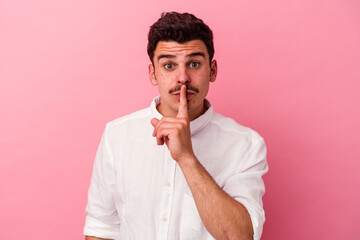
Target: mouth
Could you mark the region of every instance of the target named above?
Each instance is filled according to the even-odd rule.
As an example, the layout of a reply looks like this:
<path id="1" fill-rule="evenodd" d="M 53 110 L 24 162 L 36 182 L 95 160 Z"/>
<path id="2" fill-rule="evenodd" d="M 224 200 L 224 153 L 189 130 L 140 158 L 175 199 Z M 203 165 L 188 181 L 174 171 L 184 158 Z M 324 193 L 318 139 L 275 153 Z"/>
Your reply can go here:
<path id="1" fill-rule="evenodd" d="M 192 98 L 194 97 L 195 93 L 191 91 L 187 91 L 186 94 L 187 101 L 188 101 Z M 179 102 L 180 100 L 180 92 L 175 92 L 172 94 Z"/>

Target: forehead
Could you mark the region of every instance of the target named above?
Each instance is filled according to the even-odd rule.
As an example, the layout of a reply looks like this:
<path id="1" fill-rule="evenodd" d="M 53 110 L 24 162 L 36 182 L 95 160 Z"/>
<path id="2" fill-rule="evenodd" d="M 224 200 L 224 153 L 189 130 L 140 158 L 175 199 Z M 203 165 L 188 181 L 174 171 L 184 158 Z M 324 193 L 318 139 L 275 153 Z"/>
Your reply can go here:
<path id="1" fill-rule="evenodd" d="M 172 55 L 177 56 L 188 55 L 192 53 L 197 53 L 202 52 L 208 59 L 208 53 L 206 47 L 206 46 L 202 40 L 191 40 L 191 41 L 180 43 L 173 41 L 159 41 L 154 52 L 154 58 L 156 59 L 157 56 L 162 55 Z"/>

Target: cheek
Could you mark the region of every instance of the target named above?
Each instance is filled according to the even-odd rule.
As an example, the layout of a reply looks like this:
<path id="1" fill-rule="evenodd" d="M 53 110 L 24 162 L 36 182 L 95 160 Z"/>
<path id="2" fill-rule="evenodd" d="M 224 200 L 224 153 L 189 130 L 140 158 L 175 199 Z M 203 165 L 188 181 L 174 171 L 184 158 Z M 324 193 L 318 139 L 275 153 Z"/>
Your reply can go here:
<path id="1" fill-rule="evenodd" d="M 207 95 L 209 88 L 209 84 L 207 83 L 205 83 L 201 85 L 199 90 L 201 91 L 201 95 L 205 97 Z"/>
<path id="2" fill-rule="evenodd" d="M 167 93 L 169 91 L 170 87 L 166 82 L 162 81 L 160 81 L 158 85 L 159 92 L 162 93 Z"/>
<path id="3" fill-rule="evenodd" d="M 163 72 L 159 72 L 157 75 L 157 79 L 159 83 L 160 84 L 164 86 L 169 85 L 169 82 L 170 84 L 172 78 L 171 74 L 168 74 Z"/>

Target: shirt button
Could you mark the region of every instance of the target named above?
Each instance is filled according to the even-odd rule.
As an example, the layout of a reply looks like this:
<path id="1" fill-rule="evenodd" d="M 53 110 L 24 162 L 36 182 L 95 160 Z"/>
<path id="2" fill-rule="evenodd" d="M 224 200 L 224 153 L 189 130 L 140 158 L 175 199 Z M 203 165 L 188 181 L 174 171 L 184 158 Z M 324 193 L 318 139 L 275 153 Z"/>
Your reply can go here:
<path id="1" fill-rule="evenodd" d="M 162 220 L 164 222 L 166 222 L 168 219 L 165 217 L 163 217 Z"/>
<path id="2" fill-rule="evenodd" d="M 170 182 L 166 182 L 166 186 L 169 187 L 171 186 Z"/>

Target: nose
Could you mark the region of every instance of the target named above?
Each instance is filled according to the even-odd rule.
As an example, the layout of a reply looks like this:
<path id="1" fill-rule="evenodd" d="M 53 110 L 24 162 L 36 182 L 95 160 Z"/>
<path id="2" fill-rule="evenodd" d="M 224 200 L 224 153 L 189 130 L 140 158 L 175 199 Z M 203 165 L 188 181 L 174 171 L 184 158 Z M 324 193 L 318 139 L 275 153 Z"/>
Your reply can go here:
<path id="1" fill-rule="evenodd" d="M 179 69 L 177 82 L 180 84 L 189 84 L 191 80 L 191 79 L 188 72 L 186 67 L 185 66 L 177 68 Z"/>

